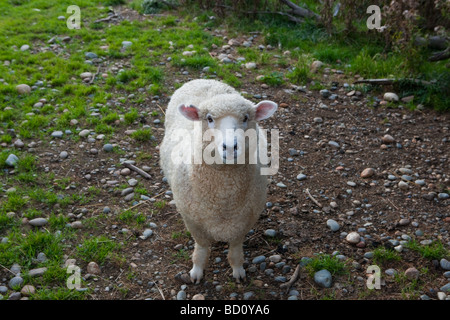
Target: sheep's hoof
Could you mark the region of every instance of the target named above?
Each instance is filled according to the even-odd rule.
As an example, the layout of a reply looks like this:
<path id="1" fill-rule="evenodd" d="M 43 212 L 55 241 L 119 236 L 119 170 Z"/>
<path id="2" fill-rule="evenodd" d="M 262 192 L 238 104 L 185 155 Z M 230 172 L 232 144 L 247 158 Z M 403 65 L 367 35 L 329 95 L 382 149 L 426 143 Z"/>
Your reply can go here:
<path id="1" fill-rule="evenodd" d="M 203 269 L 200 268 L 194 265 L 190 272 L 190 276 L 192 283 L 198 284 L 202 278 L 203 276 Z"/>
<path id="2" fill-rule="evenodd" d="M 245 270 L 244 270 L 243 266 L 238 267 L 234 268 L 233 269 L 233 276 L 236 280 L 239 284 L 241 280 L 245 280 L 246 274 Z"/>

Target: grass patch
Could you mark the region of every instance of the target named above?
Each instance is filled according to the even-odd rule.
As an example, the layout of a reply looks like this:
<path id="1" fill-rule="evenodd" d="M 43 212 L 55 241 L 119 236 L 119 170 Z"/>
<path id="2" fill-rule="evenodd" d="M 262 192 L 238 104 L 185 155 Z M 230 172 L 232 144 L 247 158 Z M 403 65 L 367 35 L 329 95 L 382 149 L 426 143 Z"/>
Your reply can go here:
<path id="1" fill-rule="evenodd" d="M 416 241 L 417 240 L 413 240 L 409 242 L 408 242 L 405 247 L 415 251 L 419 253 L 422 257 L 432 260 L 439 260 L 443 258 L 448 258 L 450 255 L 449 251 L 446 249 L 441 241 L 435 241 L 429 245 L 423 245 Z"/>
<path id="2" fill-rule="evenodd" d="M 150 140 L 152 136 L 152 132 L 151 129 L 139 129 L 137 130 L 131 134 L 131 137 L 136 140 L 142 142 L 148 141 Z"/>
<path id="3" fill-rule="evenodd" d="M 104 236 L 96 237 L 85 239 L 80 246 L 76 248 L 77 255 L 80 259 L 88 263 L 94 261 L 101 265 L 104 264 L 107 259 L 110 258 L 112 253 L 120 248 L 120 245 L 109 239 Z"/>
<path id="4" fill-rule="evenodd" d="M 340 261 L 336 256 L 325 254 L 319 254 L 311 259 L 311 260 L 305 267 L 308 272 L 310 276 L 314 276 L 314 273 L 324 269 L 328 270 L 332 275 L 340 275 L 348 273 L 348 270 L 344 262 Z"/>
<path id="5" fill-rule="evenodd" d="M 401 257 L 396 251 L 382 247 L 378 247 L 372 252 L 374 253 L 373 260 L 375 264 L 383 265 L 384 264 L 388 262 L 396 261 L 400 261 Z"/>

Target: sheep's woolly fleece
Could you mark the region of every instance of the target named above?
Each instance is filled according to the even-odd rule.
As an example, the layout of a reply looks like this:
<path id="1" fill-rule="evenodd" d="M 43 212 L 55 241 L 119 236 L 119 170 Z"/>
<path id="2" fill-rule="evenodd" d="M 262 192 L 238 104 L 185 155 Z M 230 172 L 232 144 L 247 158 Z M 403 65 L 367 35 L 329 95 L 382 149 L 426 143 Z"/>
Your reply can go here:
<path id="1" fill-rule="evenodd" d="M 257 220 L 264 207 L 266 197 L 267 177 L 260 174 L 260 166 L 256 164 L 234 165 L 226 165 L 186 164 L 182 163 L 175 165 L 171 159 L 171 152 L 177 142 L 171 141 L 170 136 L 175 129 L 183 128 L 189 130 L 193 130 L 194 126 L 193 122 L 185 118 L 178 110 L 180 104 L 197 106 L 201 120 L 208 113 L 218 118 L 224 115 L 238 115 L 249 114 L 251 120 L 255 114 L 254 104 L 241 96 L 237 91 L 225 84 L 214 80 L 194 80 L 185 84 L 173 94 L 166 113 L 165 123 L 166 133 L 160 148 L 161 158 L 161 166 L 172 190 L 177 209 L 183 218 L 187 227 L 198 244 L 206 246 L 212 241 L 221 241 L 234 243 L 243 241 L 245 236 Z M 253 127 L 258 130 L 258 126 L 255 121 L 251 121 Z"/>

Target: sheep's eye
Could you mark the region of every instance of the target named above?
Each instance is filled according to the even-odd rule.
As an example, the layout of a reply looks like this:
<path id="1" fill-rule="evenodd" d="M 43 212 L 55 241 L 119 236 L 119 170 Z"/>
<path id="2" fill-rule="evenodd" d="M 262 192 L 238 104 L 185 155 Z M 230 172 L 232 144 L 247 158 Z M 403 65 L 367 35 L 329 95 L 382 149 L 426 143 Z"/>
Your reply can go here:
<path id="1" fill-rule="evenodd" d="M 207 117 L 207 121 L 210 123 L 214 122 L 213 118 L 211 117 L 213 116 L 208 115 Z"/>
<path id="2" fill-rule="evenodd" d="M 248 115 L 245 115 L 243 121 L 244 123 L 248 121 L 249 117 L 248 119 Z"/>

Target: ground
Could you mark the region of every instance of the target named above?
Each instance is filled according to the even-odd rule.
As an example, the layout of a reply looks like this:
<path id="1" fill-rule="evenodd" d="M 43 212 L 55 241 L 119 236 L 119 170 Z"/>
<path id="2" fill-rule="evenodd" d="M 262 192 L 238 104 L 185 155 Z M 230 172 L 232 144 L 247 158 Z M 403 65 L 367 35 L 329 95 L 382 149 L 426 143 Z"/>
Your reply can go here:
<path id="1" fill-rule="evenodd" d="M 2 75 L 1 128 L 2 208 L 0 212 L 0 285 L 2 298 L 57 299 L 191 299 L 200 295 L 206 299 L 407 299 L 441 299 L 438 294 L 449 281 L 440 259 L 449 259 L 450 230 L 449 199 L 449 114 L 420 108 L 412 112 L 400 102 L 384 102 L 383 94 L 394 89 L 387 86 L 368 92 L 364 86 L 352 86 L 360 77 L 339 64 L 321 66 L 304 87 L 293 83 L 294 77 L 287 76 L 301 54 L 267 46 L 261 33 L 241 34 L 222 28 L 210 28 L 207 21 L 187 21 L 173 13 L 143 16 L 126 6 L 115 7 L 108 21 L 94 22 L 108 16 L 108 9 L 90 3 L 90 13 L 82 14 L 82 30 L 65 31 L 63 4 L 48 17 L 57 27 L 50 25 L 26 33 L 18 28 L 9 30 L 0 57 Z M 280 106 L 275 116 L 261 123 L 261 127 L 278 129 L 280 134 L 280 167 L 278 173 L 270 177 L 266 208 L 244 243 L 246 280 L 236 284 L 226 257 L 227 243 L 214 243 L 203 281 L 197 285 L 191 284 L 186 274 L 190 271 L 193 241 L 177 211 L 159 165 L 159 146 L 164 134 L 164 112 L 173 91 L 186 81 L 197 78 L 217 78 L 237 87 L 244 96 L 256 103 L 262 99 L 274 100 Z M 81 290 L 67 288 L 69 258 L 81 271 Z M 377 265 L 381 272 L 381 287 L 372 291 L 367 288 L 367 267 Z M 331 288 L 323 288 L 314 281 L 314 272 L 325 268 L 333 274 Z M 33 21 L 41 21 L 43 13 L 32 9 L 51 10 L 38 3 L 23 7 Z M 289 288 L 279 287 L 287 283 L 304 257 L 311 258 L 311 263 L 301 267 L 298 279 Z M 21 268 L 22 286 L 10 288 L 9 283 L 18 264 Z M 127 160 L 148 173 L 149 179 L 124 168 Z M 32 86 L 31 93 L 19 94 L 15 86 L 22 83 Z M 36 293 L 16 295 L 25 284 L 33 285 Z M 356 231 L 362 238 L 354 244 L 347 241 L 346 235 Z M 14 166 L 8 166 L 5 161 L 11 153 L 20 159 Z M 339 224 L 339 230 L 333 232 L 326 223 L 330 218 Z M 32 277 L 29 270 L 47 267 L 43 275 Z M 45 218 L 45 225 L 36 227 L 29 223 L 35 218 Z M 373 175 L 363 179 L 360 174 L 367 168 L 373 168 Z M 21 20 L 16 7 L 9 6 L 10 14 Z M 253 263 L 253 258 L 264 255 L 264 262 Z M 393 137 L 392 143 L 382 141 L 387 134 Z M 218 61 L 224 53 L 231 63 Z M 247 62 L 256 62 L 256 68 L 246 68 Z M 121 41 L 133 41 L 128 50 Z M 149 228 L 153 233 L 146 238 L 142 236 Z M 62 131 L 62 137 L 51 136 L 56 131 Z M 38 253 L 44 253 L 46 259 L 38 260 Z M 87 270 L 89 262 L 99 267 Z M 90 130 L 87 136 L 79 135 L 84 130 Z M 31 45 L 29 49 L 21 50 L 23 44 Z M 276 234 L 266 234 L 272 228 Z"/>

